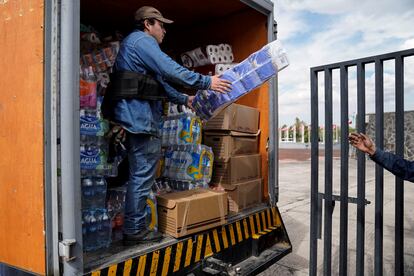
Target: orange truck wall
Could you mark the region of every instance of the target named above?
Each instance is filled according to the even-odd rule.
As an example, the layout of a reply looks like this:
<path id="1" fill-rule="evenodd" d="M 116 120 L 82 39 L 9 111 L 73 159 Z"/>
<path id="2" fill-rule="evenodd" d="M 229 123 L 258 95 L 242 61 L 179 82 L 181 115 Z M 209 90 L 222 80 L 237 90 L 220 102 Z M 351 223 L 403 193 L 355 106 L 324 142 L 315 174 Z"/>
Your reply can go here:
<path id="1" fill-rule="evenodd" d="M 0 1 L 0 54 L 0 150 L 1 154 L 0 163 L 0 262 L 40 274 L 45 274 L 44 193 L 44 150 L 43 107 L 44 75 L 43 71 L 44 41 L 44 0 L 11 0 L 9 1 Z"/>

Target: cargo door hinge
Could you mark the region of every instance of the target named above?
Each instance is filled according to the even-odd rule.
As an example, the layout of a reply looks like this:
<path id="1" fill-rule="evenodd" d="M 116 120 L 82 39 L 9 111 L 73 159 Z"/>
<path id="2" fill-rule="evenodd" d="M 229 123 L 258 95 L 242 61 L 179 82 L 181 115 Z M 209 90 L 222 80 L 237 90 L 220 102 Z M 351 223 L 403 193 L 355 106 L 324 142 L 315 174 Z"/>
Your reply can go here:
<path id="1" fill-rule="evenodd" d="M 59 242 L 59 256 L 63 258 L 63 260 L 67 262 L 71 261 L 77 257 L 75 257 L 73 256 L 71 248 L 72 248 L 75 243 L 76 245 L 76 240 L 74 239 L 66 239 L 64 240 Z"/>

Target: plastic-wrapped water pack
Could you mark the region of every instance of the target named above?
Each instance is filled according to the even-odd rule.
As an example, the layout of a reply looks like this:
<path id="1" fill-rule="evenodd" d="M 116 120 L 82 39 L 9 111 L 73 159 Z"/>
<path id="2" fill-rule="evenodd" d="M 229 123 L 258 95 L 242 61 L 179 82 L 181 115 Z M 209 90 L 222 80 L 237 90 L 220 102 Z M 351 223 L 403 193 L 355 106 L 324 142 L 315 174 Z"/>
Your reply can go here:
<path id="1" fill-rule="evenodd" d="M 175 145 L 177 146 L 172 146 L 166 149 L 165 156 L 165 164 L 164 177 L 175 180 L 209 183 L 211 179 L 213 166 L 214 156 L 211 148 L 203 145 Z"/>

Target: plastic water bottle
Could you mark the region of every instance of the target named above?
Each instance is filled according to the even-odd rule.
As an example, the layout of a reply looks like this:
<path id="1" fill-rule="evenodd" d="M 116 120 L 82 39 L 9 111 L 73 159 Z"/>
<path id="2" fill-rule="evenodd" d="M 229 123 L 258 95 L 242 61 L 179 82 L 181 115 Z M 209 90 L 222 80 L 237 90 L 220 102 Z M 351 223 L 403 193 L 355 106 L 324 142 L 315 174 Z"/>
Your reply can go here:
<path id="1" fill-rule="evenodd" d="M 147 205 L 146 206 L 145 212 L 146 224 L 146 228 L 150 231 L 157 231 L 158 229 L 158 225 L 157 208 L 157 204 L 155 195 L 153 191 L 150 191 L 149 195 L 146 201 Z"/>
<path id="2" fill-rule="evenodd" d="M 80 107 L 82 108 L 86 108 L 95 109 L 96 107 L 96 102 L 97 84 L 95 80 L 94 82 L 94 76 L 93 72 L 92 67 L 88 67 L 90 68 L 85 68 L 82 70 L 81 68 L 80 77 Z"/>
<path id="3" fill-rule="evenodd" d="M 214 158 L 214 155 L 212 149 L 208 147 L 204 146 L 203 149 L 202 165 L 201 163 L 202 168 L 203 182 L 204 186 L 207 186 L 209 182 L 210 183 L 212 175 L 212 170 Z"/>
<path id="4" fill-rule="evenodd" d="M 93 211 L 89 210 L 85 212 L 84 219 L 85 224 L 86 228 L 86 237 L 84 237 L 85 241 L 84 243 L 85 251 L 92 251 L 97 249 L 98 248 L 97 239 L 97 221 L 94 215 Z"/>
<path id="5" fill-rule="evenodd" d="M 164 121 L 162 131 L 162 146 L 168 146 L 169 142 L 169 137 L 171 129 L 171 121 L 167 116 Z"/>
<path id="6" fill-rule="evenodd" d="M 97 209 L 93 210 L 95 221 L 96 219 L 95 225 L 96 223 L 96 247 L 99 248 L 101 247 L 102 239 L 101 235 L 102 233 L 103 226 L 102 223 L 103 211 L 100 209 Z"/>
<path id="7" fill-rule="evenodd" d="M 183 116 L 183 114 L 179 114 L 181 115 L 178 115 L 176 120 L 177 124 L 177 128 L 176 135 L 175 140 L 176 138 L 176 144 L 183 144 L 185 143 L 184 138 L 185 134 L 186 136 L 185 123 L 185 119 Z"/>
<path id="8" fill-rule="evenodd" d="M 176 140 L 177 134 L 176 135 L 177 127 L 177 122 L 174 118 L 173 116 L 170 121 L 170 130 L 168 136 L 168 145 L 172 145 L 176 144 Z"/>
<path id="9" fill-rule="evenodd" d="M 101 247 L 108 247 L 111 243 L 111 229 L 112 229 L 111 225 L 111 221 L 105 209 L 104 215 L 103 213 L 101 224 L 102 222 L 102 231 L 101 238 L 102 236 L 101 243 Z"/>
<path id="10" fill-rule="evenodd" d="M 99 178 L 95 178 L 94 185 L 95 191 L 94 204 L 95 202 L 94 207 L 100 208 L 104 208 L 105 207 L 106 193 L 106 182 L 104 178 L 102 177 Z"/>
<path id="11" fill-rule="evenodd" d="M 97 241 L 96 248 L 100 248 L 107 247 L 110 243 L 110 234 L 111 236 L 110 227 L 110 222 L 109 218 L 107 214 L 107 210 L 103 208 L 99 208 L 94 210 L 95 217 L 96 221 L 96 233 Z"/>
<path id="12" fill-rule="evenodd" d="M 82 180 L 82 193 L 83 197 L 82 198 L 82 202 L 83 208 L 88 208 L 92 207 L 94 203 L 93 203 L 95 196 L 94 184 L 92 179 L 90 178 L 85 178 L 83 179 Z"/>
<path id="13" fill-rule="evenodd" d="M 171 166 L 171 161 L 172 153 L 168 148 L 165 152 L 164 156 L 165 160 L 164 164 L 165 164 L 163 176 L 166 177 L 170 177 L 169 174 L 170 174 Z"/>

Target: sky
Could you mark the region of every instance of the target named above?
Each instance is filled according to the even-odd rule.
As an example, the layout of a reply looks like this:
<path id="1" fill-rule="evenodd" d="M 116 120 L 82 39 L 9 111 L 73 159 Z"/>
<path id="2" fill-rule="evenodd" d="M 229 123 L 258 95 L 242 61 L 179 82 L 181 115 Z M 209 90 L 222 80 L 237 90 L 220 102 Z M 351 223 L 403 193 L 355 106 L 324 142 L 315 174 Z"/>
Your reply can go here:
<path id="1" fill-rule="evenodd" d="M 286 51 L 291 65 L 279 73 L 279 125 L 292 125 L 296 117 L 310 124 L 310 68 L 316 66 L 414 48 L 414 0 L 320 0 L 273 0 L 275 8 L 275 19 L 278 24 L 278 37 Z M 384 67 L 384 111 L 395 111 L 395 93 L 394 62 L 385 62 Z M 406 58 L 404 68 L 405 110 L 414 110 L 414 57 Z M 366 65 L 366 113 L 375 113 L 375 77 L 373 65 Z M 356 113 L 356 68 L 349 68 L 349 112 L 351 122 Z M 333 79 L 334 123 L 340 123 L 339 72 L 333 71 Z M 319 91 L 319 114 L 320 125 L 323 125 L 324 115 L 323 102 L 323 74 L 318 76 L 320 80 Z"/>

